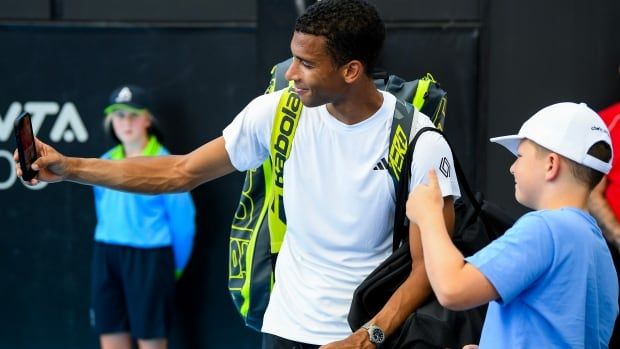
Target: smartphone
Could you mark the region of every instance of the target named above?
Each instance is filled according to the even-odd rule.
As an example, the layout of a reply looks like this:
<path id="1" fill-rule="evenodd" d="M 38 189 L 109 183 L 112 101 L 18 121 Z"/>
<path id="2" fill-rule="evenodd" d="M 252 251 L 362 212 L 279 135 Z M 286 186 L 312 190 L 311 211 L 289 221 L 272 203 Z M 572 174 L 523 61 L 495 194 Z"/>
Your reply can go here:
<path id="1" fill-rule="evenodd" d="M 39 172 L 32 170 L 31 165 L 35 162 L 38 157 L 35 145 L 35 140 L 32 127 L 31 116 L 28 112 L 23 112 L 15 121 L 14 126 L 14 130 L 18 152 L 20 165 L 22 172 L 22 178 L 24 181 L 28 181 L 34 178 Z"/>

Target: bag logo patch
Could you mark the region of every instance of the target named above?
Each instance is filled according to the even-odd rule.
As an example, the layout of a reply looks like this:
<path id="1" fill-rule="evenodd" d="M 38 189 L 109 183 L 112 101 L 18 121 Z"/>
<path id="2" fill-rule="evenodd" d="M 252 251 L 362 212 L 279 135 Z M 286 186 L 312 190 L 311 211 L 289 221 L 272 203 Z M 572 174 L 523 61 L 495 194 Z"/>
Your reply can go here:
<path id="1" fill-rule="evenodd" d="M 447 178 L 451 177 L 450 176 L 450 169 L 451 167 L 449 162 L 446 157 L 441 158 L 441 162 L 439 168 L 440 172 Z"/>
<path id="2" fill-rule="evenodd" d="M 398 125 L 394 136 L 393 142 L 390 148 L 389 155 L 389 165 L 394 169 L 394 173 L 399 180 L 401 170 L 407 150 L 408 144 L 408 139 L 407 135 L 404 131 L 400 125 Z"/>

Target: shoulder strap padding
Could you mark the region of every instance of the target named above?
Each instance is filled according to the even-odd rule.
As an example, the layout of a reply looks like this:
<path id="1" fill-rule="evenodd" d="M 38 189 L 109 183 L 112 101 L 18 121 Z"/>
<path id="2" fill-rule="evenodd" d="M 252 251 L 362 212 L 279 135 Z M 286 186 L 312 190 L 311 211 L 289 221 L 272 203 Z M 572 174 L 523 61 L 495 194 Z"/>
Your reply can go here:
<path id="1" fill-rule="evenodd" d="M 268 195 L 272 195 L 273 201 L 269 208 L 268 215 L 268 221 L 271 238 L 271 250 L 273 254 L 279 252 L 286 230 L 286 217 L 283 202 L 283 190 L 284 178 L 283 176 L 284 164 L 290 155 L 293 144 L 294 138 L 303 106 L 299 97 L 290 86 L 282 92 L 276 111 L 271 135 L 270 148 L 270 157 L 272 178 L 273 186 L 271 191 Z"/>
<path id="2" fill-rule="evenodd" d="M 413 126 L 416 113 L 415 108 L 410 104 L 397 99 L 395 106 L 390 133 L 390 141 L 388 155 L 388 170 L 394 182 L 394 188 L 397 188 L 398 183 L 403 166 L 405 162 L 405 157 L 411 136 L 412 124 Z"/>

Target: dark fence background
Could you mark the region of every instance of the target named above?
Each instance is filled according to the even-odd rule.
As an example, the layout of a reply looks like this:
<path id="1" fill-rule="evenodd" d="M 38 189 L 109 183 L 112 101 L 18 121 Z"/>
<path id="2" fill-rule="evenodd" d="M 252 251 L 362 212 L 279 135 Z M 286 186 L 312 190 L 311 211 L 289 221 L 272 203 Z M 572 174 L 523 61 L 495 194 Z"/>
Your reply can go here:
<path id="1" fill-rule="evenodd" d="M 111 145 L 102 130 L 102 111 L 110 91 L 124 82 L 149 86 L 157 100 L 156 113 L 164 129 L 166 146 L 174 153 L 185 153 L 217 136 L 243 106 L 265 89 L 271 65 L 289 56 L 289 41 L 300 1 L 269 0 L 225 2 L 153 0 L 126 1 L 24 0 L 19 2 L 0 0 L 0 225 L 0 347 L 19 349 L 46 348 L 72 349 L 97 348 L 97 339 L 90 331 L 88 320 L 90 261 L 95 221 L 91 187 L 62 182 L 30 190 L 14 177 L 11 156 L 14 146 L 11 130 L 14 119 L 22 109 L 33 112 L 36 135 L 69 155 L 97 157 Z M 615 0 L 522 2 L 385 0 L 375 2 L 387 22 L 388 36 L 380 66 L 409 80 L 431 72 L 449 93 L 446 130 L 471 181 L 495 201 L 517 214 L 526 210 L 513 201 L 513 184 L 507 168 L 513 159 L 508 153 L 488 143 L 488 137 L 516 132 L 521 123 L 542 106 L 563 100 L 584 101 L 597 110 L 620 98 L 620 34 L 614 14 L 620 13 L 620 2 Z M 176 315 L 170 348 L 260 348 L 260 335 L 244 327 L 227 293 L 228 229 L 244 177 L 239 173 L 203 185 L 192 192 L 197 208 L 197 234 L 193 256 L 178 286 Z"/>

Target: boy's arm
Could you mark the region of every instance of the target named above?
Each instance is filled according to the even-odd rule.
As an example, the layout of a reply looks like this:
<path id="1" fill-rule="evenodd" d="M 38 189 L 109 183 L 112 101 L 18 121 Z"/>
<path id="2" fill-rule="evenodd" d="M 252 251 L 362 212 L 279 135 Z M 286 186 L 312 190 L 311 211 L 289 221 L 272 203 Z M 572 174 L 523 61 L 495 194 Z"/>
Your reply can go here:
<path id="1" fill-rule="evenodd" d="M 588 208 L 597 221 L 603 233 L 608 241 L 620 252 L 620 223 L 616 217 L 605 197 L 605 191 L 607 184 L 607 178 L 603 177 L 601 181 L 592 191 L 589 197 L 588 204 Z"/>
<path id="2" fill-rule="evenodd" d="M 453 244 L 447 232 L 442 215 L 443 205 L 435 171 L 430 171 L 429 176 L 429 185 L 418 185 L 411 194 L 407 203 L 407 215 L 411 221 L 418 225 L 421 232 L 422 245 L 424 252 L 424 261 L 431 285 L 439 302 L 448 309 L 459 310 L 468 309 L 488 302 L 497 299 L 499 295 L 495 288 L 479 270 L 470 264 L 465 262 L 462 254 Z"/>
<path id="3" fill-rule="evenodd" d="M 386 337 L 392 335 L 404 322 L 410 314 L 423 304 L 431 292 L 431 289 L 425 267 L 424 259 L 420 237 L 420 232 L 415 224 L 410 224 L 409 230 L 410 246 L 410 250 L 412 258 L 412 269 L 410 275 L 392 295 L 381 310 L 369 321 L 382 329 Z M 370 342 L 368 333 L 365 328 L 360 328 L 347 338 L 341 341 L 331 343 L 321 347 L 322 349 L 341 348 L 359 349 L 366 348 L 370 348 L 374 349 L 375 345 Z M 444 198 L 445 206 L 444 204 L 442 223 L 452 231 L 454 224 L 454 217 L 453 200 L 451 196 Z"/>
<path id="4" fill-rule="evenodd" d="M 36 146 L 40 157 L 33 165 L 33 169 L 38 170 L 40 174 L 28 184 L 35 185 L 38 181 L 53 182 L 66 180 L 84 184 L 97 185 L 119 190 L 144 193 L 155 193 L 188 191 L 203 183 L 229 173 L 235 170 L 226 151 L 224 138 L 222 136 L 211 141 L 190 153 L 185 155 L 150 157 L 139 157 L 120 160 L 106 160 L 91 158 L 77 158 L 64 156 L 48 145 L 36 139 Z M 17 175 L 21 177 L 22 173 L 20 167 L 16 166 Z M 18 162 L 17 150 L 13 158 Z"/>

